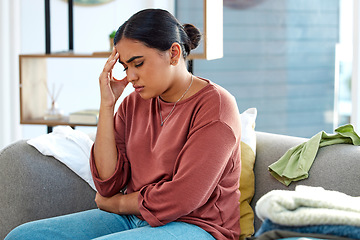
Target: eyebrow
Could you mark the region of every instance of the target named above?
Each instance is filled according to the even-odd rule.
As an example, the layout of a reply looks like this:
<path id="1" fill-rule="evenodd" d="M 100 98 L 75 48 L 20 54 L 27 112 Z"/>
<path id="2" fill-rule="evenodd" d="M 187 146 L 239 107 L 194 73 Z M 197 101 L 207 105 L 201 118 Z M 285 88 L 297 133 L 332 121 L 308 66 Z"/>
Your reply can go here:
<path id="1" fill-rule="evenodd" d="M 125 62 L 128 63 L 129 63 L 133 61 L 138 58 L 142 58 L 144 56 L 134 56 L 132 57 Z M 119 61 L 122 65 L 123 63 L 124 62 L 120 61 L 120 58 Z"/>

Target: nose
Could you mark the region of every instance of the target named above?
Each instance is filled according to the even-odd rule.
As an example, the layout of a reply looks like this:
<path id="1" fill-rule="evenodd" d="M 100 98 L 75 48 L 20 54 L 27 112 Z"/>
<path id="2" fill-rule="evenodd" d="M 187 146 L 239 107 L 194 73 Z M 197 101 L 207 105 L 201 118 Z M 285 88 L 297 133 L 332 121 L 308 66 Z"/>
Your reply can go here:
<path id="1" fill-rule="evenodd" d="M 137 80 L 138 79 L 138 75 L 137 75 L 136 71 L 132 70 L 133 69 L 129 69 L 126 71 L 127 77 L 128 82 L 133 82 Z"/>

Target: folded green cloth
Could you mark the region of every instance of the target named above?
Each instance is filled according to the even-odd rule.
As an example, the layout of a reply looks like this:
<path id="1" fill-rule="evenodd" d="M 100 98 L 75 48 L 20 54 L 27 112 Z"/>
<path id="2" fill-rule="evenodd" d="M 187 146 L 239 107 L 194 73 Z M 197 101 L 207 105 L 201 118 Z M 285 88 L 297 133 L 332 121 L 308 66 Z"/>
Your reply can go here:
<path id="1" fill-rule="evenodd" d="M 308 173 L 317 154 L 319 148 L 335 144 L 347 144 L 360 145 L 360 138 L 355 131 L 352 125 L 348 124 L 335 129 L 335 134 L 329 135 L 323 131 L 320 132 L 314 136 L 309 140 L 301 144 L 290 149 L 277 161 L 269 166 L 269 170 L 272 176 L 288 187 L 292 181 L 298 181 L 304 179 L 308 177 Z"/>

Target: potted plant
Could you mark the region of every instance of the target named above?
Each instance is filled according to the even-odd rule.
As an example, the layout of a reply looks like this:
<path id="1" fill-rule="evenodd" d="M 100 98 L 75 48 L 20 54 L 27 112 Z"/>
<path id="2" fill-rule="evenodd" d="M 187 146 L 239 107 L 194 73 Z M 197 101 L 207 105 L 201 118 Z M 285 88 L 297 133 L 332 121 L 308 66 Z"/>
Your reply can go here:
<path id="1" fill-rule="evenodd" d="M 109 36 L 110 46 L 110 51 L 112 51 L 113 47 L 113 43 L 116 32 L 115 30 L 111 32 Z"/>

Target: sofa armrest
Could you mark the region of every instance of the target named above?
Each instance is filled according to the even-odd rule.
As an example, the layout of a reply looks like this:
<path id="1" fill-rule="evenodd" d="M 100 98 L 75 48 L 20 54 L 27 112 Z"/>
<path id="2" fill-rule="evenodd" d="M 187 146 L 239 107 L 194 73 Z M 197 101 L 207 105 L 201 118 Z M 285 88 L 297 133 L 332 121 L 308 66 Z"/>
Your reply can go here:
<path id="1" fill-rule="evenodd" d="M 360 190 L 360 185 L 358 184 L 360 180 L 360 146 L 356 146 L 349 144 L 336 144 L 320 148 L 309 172 L 309 178 L 299 181 L 293 182 L 287 187 L 272 177 L 268 170 L 268 166 L 276 161 L 289 149 L 300 144 L 308 139 L 270 133 L 257 132 L 257 149 L 254 169 L 255 175 L 255 194 L 251 204 L 254 210 L 255 205 L 259 198 L 268 192 L 275 189 L 290 190 L 294 190 L 296 185 L 304 185 L 316 187 L 322 187 L 327 190 L 332 190 L 342 192 L 351 196 L 359 196 Z M 256 230 L 261 226 L 261 222 L 255 215 L 255 228 Z"/>
<path id="2" fill-rule="evenodd" d="M 48 156 L 44 156 L 33 147 L 27 144 L 25 140 L 21 140 L 12 144 L 5 148 L 0 153 L 0 239 L 3 239 L 9 231 L 21 224 L 30 221 L 76 212 L 89 209 L 96 208 L 94 200 L 95 196 L 95 191 L 83 180 L 66 166 L 54 158 Z"/>

